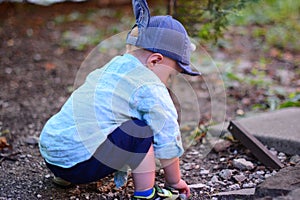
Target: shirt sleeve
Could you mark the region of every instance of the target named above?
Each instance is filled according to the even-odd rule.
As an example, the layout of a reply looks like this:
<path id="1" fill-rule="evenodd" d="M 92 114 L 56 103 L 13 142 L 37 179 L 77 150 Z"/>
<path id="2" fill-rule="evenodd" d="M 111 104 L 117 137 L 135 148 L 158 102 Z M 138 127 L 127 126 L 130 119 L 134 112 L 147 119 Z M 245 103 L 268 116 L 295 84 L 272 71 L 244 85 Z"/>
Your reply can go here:
<path id="1" fill-rule="evenodd" d="M 176 109 L 171 98 L 167 89 L 164 85 L 156 84 L 152 84 L 140 87 L 136 92 L 133 99 L 132 104 L 133 108 L 137 111 L 151 128 L 153 132 L 154 136 L 154 150 L 156 158 L 163 159 L 170 159 L 176 157 L 180 157 L 184 151 L 182 145 L 181 135 L 177 119 L 178 117 Z"/>

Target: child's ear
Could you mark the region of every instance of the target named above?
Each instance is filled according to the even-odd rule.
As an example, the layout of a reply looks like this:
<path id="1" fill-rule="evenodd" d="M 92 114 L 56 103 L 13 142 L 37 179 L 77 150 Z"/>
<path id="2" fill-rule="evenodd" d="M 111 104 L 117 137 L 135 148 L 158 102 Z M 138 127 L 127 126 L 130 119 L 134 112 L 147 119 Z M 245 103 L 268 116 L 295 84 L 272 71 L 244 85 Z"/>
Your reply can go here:
<path id="1" fill-rule="evenodd" d="M 163 59 L 164 58 L 162 54 L 158 53 L 153 53 L 148 57 L 147 61 L 147 65 L 152 71 L 153 69 L 157 63 L 160 63 Z"/>

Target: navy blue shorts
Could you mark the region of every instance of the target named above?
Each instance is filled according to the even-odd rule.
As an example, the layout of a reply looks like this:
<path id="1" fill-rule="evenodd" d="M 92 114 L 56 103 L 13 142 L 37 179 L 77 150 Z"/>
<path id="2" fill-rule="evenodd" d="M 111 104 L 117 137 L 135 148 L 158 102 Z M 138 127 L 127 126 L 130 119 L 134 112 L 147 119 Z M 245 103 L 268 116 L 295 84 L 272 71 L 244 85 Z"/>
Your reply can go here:
<path id="1" fill-rule="evenodd" d="M 64 179 L 75 184 L 81 184 L 93 182 L 105 177 L 113 173 L 118 170 L 121 170 L 125 165 L 129 165 L 131 169 L 135 169 L 138 166 L 145 156 L 153 142 L 153 133 L 149 126 L 144 122 L 138 119 L 134 119 L 124 123 L 109 135 L 106 141 L 102 144 L 101 144 L 92 157 L 88 160 L 80 163 L 70 168 L 64 168 L 50 164 L 46 162 L 47 166 L 53 173 L 56 176 Z"/>

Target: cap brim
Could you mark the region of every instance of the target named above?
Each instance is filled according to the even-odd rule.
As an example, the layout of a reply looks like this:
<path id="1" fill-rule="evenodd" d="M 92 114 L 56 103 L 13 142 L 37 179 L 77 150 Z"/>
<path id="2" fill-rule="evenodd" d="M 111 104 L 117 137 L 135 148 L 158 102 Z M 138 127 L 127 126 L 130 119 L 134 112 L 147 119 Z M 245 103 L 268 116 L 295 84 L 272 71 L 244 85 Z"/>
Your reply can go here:
<path id="1" fill-rule="evenodd" d="M 178 62 L 178 65 L 181 66 L 179 67 L 183 69 L 182 73 L 193 76 L 197 76 L 202 74 L 201 73 L 197 71 L 193 71 L 190 66 L 191 65 L 187 65 L 180 62 Z"/>

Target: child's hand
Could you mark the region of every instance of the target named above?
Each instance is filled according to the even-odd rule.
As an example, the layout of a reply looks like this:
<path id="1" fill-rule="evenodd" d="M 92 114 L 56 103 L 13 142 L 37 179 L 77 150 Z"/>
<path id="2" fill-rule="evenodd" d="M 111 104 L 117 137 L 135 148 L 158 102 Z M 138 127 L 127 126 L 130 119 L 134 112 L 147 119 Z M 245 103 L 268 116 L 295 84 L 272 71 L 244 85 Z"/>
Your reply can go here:
<path id="1" fill-rule="evenodd" d="M 187 184 L 184 180 L 180 179 L 180 181 L 178 183 L 174 184 L 170 184 L 166 183 L 166 185 L 169 187 L 175 188 L 173 189 L 179 190 L 179 192 L 185 194 L 187 198 L 190 196 L 190 190 Z"/>

